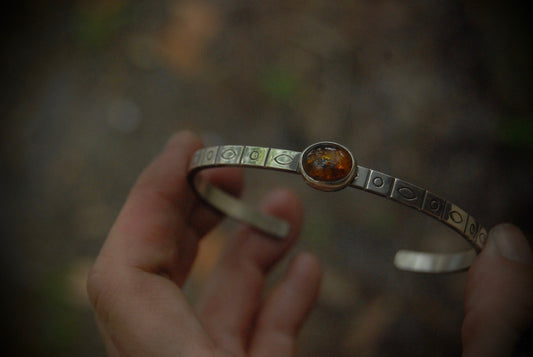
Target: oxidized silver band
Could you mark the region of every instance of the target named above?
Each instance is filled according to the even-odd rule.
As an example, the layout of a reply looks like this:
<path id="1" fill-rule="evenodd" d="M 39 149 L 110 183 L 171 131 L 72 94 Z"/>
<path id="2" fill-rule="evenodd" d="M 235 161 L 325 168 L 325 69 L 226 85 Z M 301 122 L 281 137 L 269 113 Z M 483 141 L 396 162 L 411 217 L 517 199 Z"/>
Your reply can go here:
<path id="1" fill-rule="evenodd" d="M 398 178 L 358 165 L 350 152 L 340 144 L 329 142 L 321 142 L 310 146 L 302 152 L 254 146 L 232 145 L 208 147 L 196 151 L 191 159 L 188 174 L 189 181 L 198 195 L 211 206 L 233 218 L 278 238 L 284 238 L 289 232 L 289 224 L 278 218 L 270 216 L 244 204 L 240 200 L 213 186 L 196 173 L 203 169 L 225 166 L 232 166 L 270 169 L 301 174 L 310 186 L 326 191 L 338 190 L 348 186 L 379 195 L 420 211 L 434 218 L 455 230 L 473 247 L 469 250 L 453 253 L 435 253 L 401 250 L 396 253 L 394 263 L 397 268 L 414 272 L 441 273 L 459 271 L 467 269 L 478 252 L 482 249 L 487 237 L 487 230 L 478 223 L 478 221 L 458 206 L 424 189 Z M 331 175 L 324 180 L 320 177 L 310 177 L 308 167 L 302 167 L 314 159 L 309 152 L 329 146 L 336 150 L 347 151 L 352 161 L 351 167 L 346 169 L 346 174 L 341 174 L 337 179 L 337 171 L 328 171 Z M 316 157 L 325 158 L 321 151 Z M 331 164 L 325 159 L 320 159 L 322 163 Z M 307 161 L 303 160 L 304 155 Z"/>

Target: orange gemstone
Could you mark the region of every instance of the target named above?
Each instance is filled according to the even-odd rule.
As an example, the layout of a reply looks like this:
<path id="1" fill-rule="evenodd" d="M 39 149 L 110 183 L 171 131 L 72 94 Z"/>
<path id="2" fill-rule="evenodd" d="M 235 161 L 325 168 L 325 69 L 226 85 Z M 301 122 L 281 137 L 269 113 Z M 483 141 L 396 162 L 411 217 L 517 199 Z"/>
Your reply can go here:
<path id="1" fill-rule="evenodd" d="M 346 150 L 340 147 L 330 144 L 325 144 L 323 145 L 319 145 L 305 152 L 302 162 L 303 168 L 308 176 L 315 180 L 323 182 L 333 182 L 341 180 L 347 177 L 351 172 L 353 164 L 350 153 Z"/>

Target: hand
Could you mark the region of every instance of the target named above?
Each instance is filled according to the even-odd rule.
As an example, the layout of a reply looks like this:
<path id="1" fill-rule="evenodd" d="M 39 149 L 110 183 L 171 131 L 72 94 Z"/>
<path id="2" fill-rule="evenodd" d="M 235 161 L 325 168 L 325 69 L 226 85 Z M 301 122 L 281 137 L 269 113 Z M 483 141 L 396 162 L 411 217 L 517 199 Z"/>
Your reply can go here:
<path id="1" fill-rule="evenodd" d="M 490 231 L 487 243 L 484 249 L 475 260 L 469 271 L 466 291 L 465 308 L 466 314 L 462 329 L 463 347 L 463 357 L 479 357 L 529 356 L 533 355 L 531 336 L 533 325 L 533 255 L 528 242 L 522 232 L 517 228 L 509 224 L 502 224 L 495 227 Z"/>
<path id="2" fill-rule="evenodd" d="M 274 191 L 264 199 L 261 209 L 291 222 L 292 231 L 284 241 L 277 241 L 245 227 L 240 230 L 209 282 L 204 295 L 195 311 L 181 291 L 196 255 L 199 241 L 219 221 L 219 216 L 199 202 L 186 181 L 187 161 L 195 150 L 202 146 L 198 137 L 188 132 L 181 132 L 173 137 L 162 152 L 140 176 L 110 232 L 89 276 L 87 284 L 89 295 L 96 311 L 98 324 L 110 356 L 291 356 L 295 350 L 295 338 L 300 326 L 316 300 L 321 274 L 319 262 L 311 254 L 300 254 L 292 262 L 285 277 L 265 301 L 260 300 L 266 275 L 270 269 L 291 247 L 299 234 L 302 216 L 302 208 L 297 198 L 288 191 Z M 228 191 L 238 194 L 242 184 L 242 173 L 236 169 L 214 169 L 207 173 L 211 182 Z"/>
<path id="3" fill-rule="evenodd" d="M 316 300 L 321 275 L 319 263 L 311 254 L 301 254 L 294 259 L 285 278 L 274 290 L 264 304 L 259 301 L 267 272 L 291 248 L 299 233 L 302 211 L 297 197 L 286 191 L 275 191 L 265 198 L 261 207 L 266 211 L 288 220 L 293 228 L 287 239 L 282 242 L 263 237 L 258 232 L 245 228 L 239 232 L 207 285 L 206 291 L 195 311 L 181 291 L 197 252 L 199 240 L 218 222 L 219 217 L 196 199 L 186 180 L 187 158 L 202 145 L 194 134 L 184 132 L 173 137 L 162 152 L 142 174 L 132 190 L 97 259 L 88 280 L 89 295 L 97 313 L 97 320 L 110 356 L 247 356 L 282 356 L 294 354 L 296 333 Z M 470 268 L 465 305 L 466 314 L 462 332 L 465 357 L 511 356 L 527 330 L 531 331 L 533 316 L 533 257 L 527 240 L 515 226 L 501 225 L 491 229 L 486 247 Z M 241 172 L 234 168 L 207 171 L 210 181 L 230 192 L 238 194 L 242 184 Z"/>

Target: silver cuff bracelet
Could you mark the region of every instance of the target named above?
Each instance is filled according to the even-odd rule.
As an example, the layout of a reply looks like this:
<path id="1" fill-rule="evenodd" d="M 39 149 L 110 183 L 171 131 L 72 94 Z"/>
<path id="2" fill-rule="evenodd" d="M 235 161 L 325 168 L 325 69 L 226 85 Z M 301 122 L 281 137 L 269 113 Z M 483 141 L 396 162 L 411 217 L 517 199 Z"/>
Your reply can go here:
<path id="1" fill-rule="evenodd" d="M 262 168 L 301 174 L 306 182 L 314 188 L 324 191 L 337 191 L 348 186 L 379 195 L 415 209 L 432 217 L 455 230 L 473 247 L 469 250 L 453 253 L 435 253 L 401 250 L 396 253 L 394 263 L 397 268 L 409 271 L 431 273 L 444 273 L 464 270 L 468 268 L 475 257 L 481 250 L 487 238 L 487 230 L 479 224 L 477 220 L 455 204 L 444 199 L 427 190 L 398 178 L 358 165 L 352 154 L 346 147 L 334 142 L 319 142 L 308 147 L 302 152 L 254 146 L 231 145 L 208 147 L 196 151 L 191 160 L 188 175 L 189 181 L 197 194 L 208 204 L 229 216 L 277 238 L 284 238 L 288 233 L 290 228 L 287 222 L 259 211 L 244 204 L 240 200 L 213 186 L 196 174 L 203 169 L 226 166 Z"/>

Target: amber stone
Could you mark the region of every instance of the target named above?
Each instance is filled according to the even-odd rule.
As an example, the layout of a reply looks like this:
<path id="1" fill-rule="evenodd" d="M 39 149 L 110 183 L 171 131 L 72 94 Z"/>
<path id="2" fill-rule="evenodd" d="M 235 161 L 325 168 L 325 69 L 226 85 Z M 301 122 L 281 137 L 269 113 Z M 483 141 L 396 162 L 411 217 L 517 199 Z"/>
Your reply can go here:
<path id="1" fill-rule="evenodd" d="M 302 162 L 303 168 L 308 176 L 317 181 L 326 182 L 333 182 L 341 180 L 347 177 L 351 172 L 353 164 L 351 156 L 349 152 L 341 147 L 330 144 L 324 144 L 313 147 L 305 152 Z"/>

